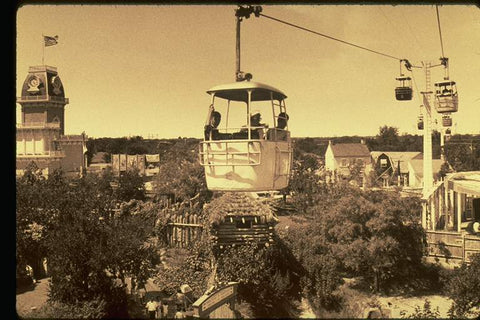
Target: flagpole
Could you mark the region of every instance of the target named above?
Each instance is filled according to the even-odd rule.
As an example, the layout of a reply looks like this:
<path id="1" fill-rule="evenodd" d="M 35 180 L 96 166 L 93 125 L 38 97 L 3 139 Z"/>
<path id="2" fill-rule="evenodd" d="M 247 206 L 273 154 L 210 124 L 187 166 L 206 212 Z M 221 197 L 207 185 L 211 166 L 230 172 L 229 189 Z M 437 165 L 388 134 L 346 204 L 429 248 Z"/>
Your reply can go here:
<path id="1" fill-rule="evenodd" d="M 45 50 L 45 45 L 44 41 L 45 42 L 44 36 L 42 33 L 42 65 L 44 65 L 44 55 L 45 51 L 44 48 Z"/>

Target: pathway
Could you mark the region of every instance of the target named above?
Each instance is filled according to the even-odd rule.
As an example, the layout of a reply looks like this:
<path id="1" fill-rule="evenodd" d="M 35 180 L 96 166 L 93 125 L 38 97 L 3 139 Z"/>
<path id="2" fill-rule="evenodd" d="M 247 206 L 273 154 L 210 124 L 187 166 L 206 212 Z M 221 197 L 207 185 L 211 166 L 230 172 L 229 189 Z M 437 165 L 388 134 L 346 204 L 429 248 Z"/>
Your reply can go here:
<path id="1" fill-rule="evenodd" d="M 36 283 L 32 289 L 21 293 L 16 294 L 16 312 L 19 317 L 24 317 L 28 314 L 34 310 L 38 309 L 43 306 L 46 302 L 48 298 L 48 294 L 49 278 L 43 278 Z"/>
<path id="2" fill-rule="evenodd" d="M 301 302 L 299 307 L 300 313 L 299 318 L 304 319 L 314 319 L 317 317 L 316 316 L 311 307 L 310 304 L 306 298 L 302 297 Z"/>

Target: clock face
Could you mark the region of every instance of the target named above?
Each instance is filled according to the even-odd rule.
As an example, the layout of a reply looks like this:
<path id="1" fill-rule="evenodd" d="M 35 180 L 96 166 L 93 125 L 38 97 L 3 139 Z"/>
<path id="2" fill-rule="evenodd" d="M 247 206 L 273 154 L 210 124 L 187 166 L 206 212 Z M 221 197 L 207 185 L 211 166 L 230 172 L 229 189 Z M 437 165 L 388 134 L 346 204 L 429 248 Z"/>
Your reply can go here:
<path id="1" fill-rule="evenodd" d="M 38 77 L 35 76 L 31 78 L 29 82 L 29 85 L 32 87 L 38 87 L 40 83 L 40 81 Z"/>
<path id="2" fill-rule="evenodd" d="M 27 82 L 28 87 L 29 87 L 27 91 L 28 92 L 31 94 L 38 94 L 40 90 L 39 87 L 41 85 L 41 81 L 40 78 L 34 75 L 30 77 Z"/>

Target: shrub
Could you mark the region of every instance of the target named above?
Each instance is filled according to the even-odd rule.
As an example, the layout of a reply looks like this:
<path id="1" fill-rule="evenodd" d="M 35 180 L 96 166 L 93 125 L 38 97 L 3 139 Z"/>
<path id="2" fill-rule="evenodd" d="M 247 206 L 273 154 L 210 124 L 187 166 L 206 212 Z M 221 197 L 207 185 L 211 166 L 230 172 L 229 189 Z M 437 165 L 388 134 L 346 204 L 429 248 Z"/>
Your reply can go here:
<path id="1" fill-rule="evenodd" d="M 437 306 L 436 310 L 432 310 L 430 302 L 428 299 L 426 299 L 422 309 L 419 305 L 415 306 L 415 311 L 411 314 L 407 315 L 404 311 L 401 312 L 402 318 L 415 319 L 437 319 L 440 317 L 440 313 Z"/>
<path id="2" fill-rule="evenodd" d="M 471 257 L 471 264 L 463 263 L 461 267 L 456 269 L 452 274 L 451 278 L 447 281 L 446 288 L 446 294 L 454 301 L 450 310 L 451 317 L 476 317 L 480 316 L 480 254 L 476 254 Z"/>

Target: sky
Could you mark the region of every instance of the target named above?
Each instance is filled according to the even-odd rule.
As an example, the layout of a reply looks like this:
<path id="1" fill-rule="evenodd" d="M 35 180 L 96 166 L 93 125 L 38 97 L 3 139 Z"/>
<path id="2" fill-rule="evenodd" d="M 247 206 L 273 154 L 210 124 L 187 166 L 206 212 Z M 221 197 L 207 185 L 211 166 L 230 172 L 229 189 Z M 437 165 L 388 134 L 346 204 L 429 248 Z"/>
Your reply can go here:
<path id="1" fill-rule="evenodd" d="M 450 61 L 449 76 L 456 82 L 459 95 L 459 110 L 453 117 L 452 134 L 480 134 L 480 9 L 472 4 L 438 6 L 442 37 L 440 41 L 435 5 L 262 5 L 263 14 L 363 47 L 388 55 L 394 58 L 364 50 L 262 17 L 252 16 L 241 23 L 241 70 L 253 74 L 253 81 L 261 82 L 279 89 L 287 95 L 286 103 L 291 137 L 375 136 L 384 125 L 398 128 L 400 134 L 422 134 L 416 127 L 422 101 L 420 91 L 425 91 L 425 78 L 423 68 L 413 68 L 414 94 L 412 101 L 396 101 L 394 93 L 400 66 L 398 59 L 407 59 L 417 67 L 426 62 L 438 64 L 443 51 Z M 235 81 L 236 58 L 235 41 L 235 5 L 209 5 L 83 4 L 29 5 L 18 8 L 16 15 L 16 95 L 21 96 L 21 88 L 30 67 L 44 64 L 56 67 L 70 102 L 65 109 L 65 134 L 78 134 L 85 132 L 90 138 L 137 136 L 148 138 L 202 137 L 204 124 L 210 102 L 209 88 Z M 444 71 L 441 66 L 431 69 L 432 83 L 443 80 Z M 43 35 L 58 36 L 58 44 L 43 48 Z M 436 112 L 433 118 L 438 120 L 437 128 L 441 129 L 441 117 Z M 16 105 L 17 122 L 20 122 L 20 104 Z"/>

